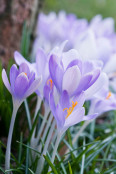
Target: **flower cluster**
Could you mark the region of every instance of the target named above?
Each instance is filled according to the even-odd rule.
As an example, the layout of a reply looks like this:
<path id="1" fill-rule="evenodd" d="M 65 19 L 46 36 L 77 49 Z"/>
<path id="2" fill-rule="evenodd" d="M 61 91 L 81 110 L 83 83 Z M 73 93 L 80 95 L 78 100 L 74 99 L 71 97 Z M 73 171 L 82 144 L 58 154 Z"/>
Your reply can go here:
<path id="1" fill-rule="evenodd" d="M 34 59 L 33 63 L 28 62 L 17 50 L 14 54 L 14 58 L 19 67 L 18 70 L 16 65 L 13 65 L 10 70 L 10 83 L 9 83 L 5 70 L 2 71 L 2 76 L 4 84 L 12 95 L 14 106 L 18 108 L 24 100 L 26 98 L 34 92 L 37 94 L 39 101 L 43 101 L 45 113 L 37 138 L 35 135 L 35 129 L 32 136 L 31 145 L 43 154 L 46 154 L 52 133 L 55 128 L 55 122 L 57 125 L 57 131 L 58 137 L 61 137 L 68 128 L 82 121 L 90 120 L 95 118 L 101 114 L 107 111 L 116 109 L 116 96 L 113 90 L 110 90 L 111 86 L 115 91 L 116 71 L 116 49 L 114 45 L 116 36 L 114 29 L 114 22 L 112 18 L 103 19 L 99 14 L 88 23 L 88 21 L 84 19 L 78 19 L 74 14 L 67 15 L 63 12 L 61 12 L 57 15 L 52 12 L 47 16 L 41 13 L 39 17 L 39 22 L 37 30 L 37 37 L 34 44 L 33 55 Z M 44 141 L 50 125 L 51 123 L 52 125 L 43 150 L 41 145 L 40 138 Z M 9 169 L 9 161 L 10 157 L 9 153 L 10 149 L 9 145 L 6 155 L 6 169 Z M 91 102 L 87 116 L 85 113 L 84 103 L 89 100 Z M 43 155 L 38 163 L 40 174 L 43 166 Z M 46 119 L 48 122 L 49 126 L 44 130 Z M 55 121 L 52 122 L 53 118 L 50 114 L 54 115 Z M 52 163 L 54 160 L 55 151 L 52 158 Z M 57 151 L 58 140 L 55 147 Z M 7 143 L 11 144 L 11 138 Z M 37 110 L 40 109 L 40 103 Z"/>

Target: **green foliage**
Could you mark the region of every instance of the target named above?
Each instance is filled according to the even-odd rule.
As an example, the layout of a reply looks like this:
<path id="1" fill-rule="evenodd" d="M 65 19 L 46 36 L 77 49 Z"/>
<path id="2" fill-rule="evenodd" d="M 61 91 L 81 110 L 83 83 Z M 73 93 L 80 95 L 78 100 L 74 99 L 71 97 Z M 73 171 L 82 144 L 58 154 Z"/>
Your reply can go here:
<path id="1" fill-rule="evenodd" d="M 85 18 L 90 20 L 91 18 L 97 14 L 102 14 L 104 18 L 105 17 L 113 17 L 115 20 L 116 22 L 115 8 L 116 10 L 116 1 L 114 0 L 57 0 L 45 0 L 43 7 L 44 7 L 43 10 L 48 13 L 48 12 L 53 11 L 59 12 L 60 10 L 64 10 L 68 13 L 73 13 L 77 15 L 77 16 L 81 18 Z"/>

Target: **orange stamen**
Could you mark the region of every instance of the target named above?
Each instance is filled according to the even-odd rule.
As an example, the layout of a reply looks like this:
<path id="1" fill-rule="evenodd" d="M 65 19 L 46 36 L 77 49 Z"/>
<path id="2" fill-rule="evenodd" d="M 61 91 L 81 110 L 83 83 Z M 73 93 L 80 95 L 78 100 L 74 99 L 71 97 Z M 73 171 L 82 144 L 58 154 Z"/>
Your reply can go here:
<path id="1" fill-rule="evenodd" d="M 67 115 L 65 119 L 69 117 L 69 116 L 73 111 L 75 107 L 78 103 L 76 100 L 75 104 L 72 100 L 72 106 L 68 108 L 64 108 L 63 111 L 66 110 L 67 110 Z"/>
<path id="2" fill-rule="evenodd" d="M 53 86 L 53 82 L 52 79 L 48 79 L 50 80 L 47 80 L 47 85 L 49 85 L 50 83 L 50 86 L 51 90 Z"/>
<path id="3" fill-rule="evenodd" d="M 106 98 L 108 100 L 111 96 L 112 95 L 111 92 L 109 92 Z"/>
<path id="4" fill-rule="evenodd" d="M 23 73 L 26 75 L 27 77 L 27 73 Z"/>

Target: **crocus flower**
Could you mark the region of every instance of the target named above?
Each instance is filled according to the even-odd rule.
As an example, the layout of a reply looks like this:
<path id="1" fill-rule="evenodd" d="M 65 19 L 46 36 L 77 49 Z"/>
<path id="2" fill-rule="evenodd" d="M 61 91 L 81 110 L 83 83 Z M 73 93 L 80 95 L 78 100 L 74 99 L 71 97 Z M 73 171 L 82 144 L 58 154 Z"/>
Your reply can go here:
<path id="1" fill-rule="evenodd" d="M 84 92 L 82 92 L 79 96 L 75 96 L 71 98 L 69 96 L 67 91 L 65 90 L 64 90 L 61 95 L 59 100 L 57 104 L 55 102 L 54 96 L 52 92 L 50 94 L 50 107 L 54 117 L 55 117 L 57 124 L 58 132 L 60 132 L 62 134 L 71 126 L 76 124 L 82 121 L 92 119 L 96 117 L 97 115 L 98 114 L 88 115 L 90 116 L 85 116 L 85 110 L 83 106 L 85 99 Z"/>
<path id="2" fill-rule="evenodd" d="M 10 70 L 10 84 L 5 70 L 6 69 L 3 69 L 2 74 L 2 78 L 4 83 L 6 87 L 9 91 L 13 97 L 13 99 L 14 101 L 19 103 L 20 104 L 22 103 L 25 98 L 26 98 L 38 89 L 40 85 L 41 79 L 41 77 L 40 77 L 37 79 L 35 79 L 35 74 L 34 72 L 30 72 L 28 65 L 26 63 L 23 63 L 19 66 L 19 70 L 15 64 L 13 65 L 12 66 Z"/>
<path id="3" fill-rule="evenodd" d="M 46 81 L 46 80 L 48 77 L 49 76 L 48 65 L 47 55 L 45 53 L 43 49 L 39 48 L 37 53 L 36 56 L 36 62 L 32 63 L 28 62 L 20 53 L 16 51 L 14 54 L 14 57 L 17 64 L 20 65 L 23 63 L 27 63 L 29 67 L 30 71 L 34 71 L 35 73 L 35 77 L 37 78 L 41 76 L 42 76 L 42 82 L 39 87 L 40 88 L 36 90 L 36 92 L 43 100 L 43 91 L 44 85 Z"/>
<path id="4" fill-rule="evenodd" d="M 73 53 L 70 49 L 70 51 L 64 54 L 62 59 L 59 63 L 58 60 L 61 59 L 54 55 L 52 55 L 50 59 L 49 64 L 50 75 L 54 85 L 55 85 L 59 92 L 60 93 L 65 90 L 68 92 L 69 96 L 78 95 L 83 91 L 85 91 L 86 99 L 93 95 L 100 89 L 103 84 L 103 79 L 104 81 L 106 76 L 104 73 L 100 73 L 101 63 L 97 62 L 86 61 L 84 62 L 80 60 L 77 58 L 76 50 L 73 50 Z M 70 62 L 70 57 L 74 58 Z"/>
<path id="5" fill-rule="evenodd" d="M 93 99 L 91 100 L 91 104 L 89 109 L 89 113 L 92 114 L 95 112 L 99 114 L 97 115 L 100 115 L 105 112 L 108 111 L 112 110 L 116 110 L 116 94 L 110 91 L 109 88 L 109 82 L 108 77 L 107 79 L 104 83 L 103 87 L 95 94 Z"/>
<path id="6" fill-rule="evenodd" d="M 11 94 L 13 99 L 13 111 L 11 121 L 8 138 L 7 145 L 5 160 L 5 169 L 10 169 L 10 157 L 11 145 L 13 130 L 14 125 L 17 111 L 19 107 L 24 100 L 26 98 L 38 89 L 39 86 L 41 81 L 41 77 L 40 77 L 37 79 L 35 79 L 35 73 L 31 72 L 30 71 L 28 65 L 26 63 L 22 63 L 19 67 L 19 69 L 17 69 L 17 67 L 14 63 L 14 66 L 13 64 L 10 70 L 10 84 L 5 70 L 3 68 L 2 74 L 2 78 L 5 85 L 8 90 Z"/>
<path id="7" fill-rule="evenodd" d="M 63 11 L 62 11 L 58 13 L 58 15 L 54 12 L 52 12 L 47 15 L 40 13 L 39 17 L 38 18 L 38 23 L 37 27 L 36 32 L 37 37 L 36 37 L 33 48 L 33 56 L 35 56 L 37 51 L 38 47 L 39 46 L 43 48 L 48 52 L 52 49 L 53 49 L 54 46 L 59 45 L 65 40 L 69 40 L 70 41 L 67 46 L 67 49 L 72 48 L 74 44 L 74 38 L 79 37 L 80 37 L 81 33 L 87 29 L 88 23 L 86 19 L 78 19 L 77 21 L 77 17 L 73 14 L 68 14 L 68 15 Z"/>

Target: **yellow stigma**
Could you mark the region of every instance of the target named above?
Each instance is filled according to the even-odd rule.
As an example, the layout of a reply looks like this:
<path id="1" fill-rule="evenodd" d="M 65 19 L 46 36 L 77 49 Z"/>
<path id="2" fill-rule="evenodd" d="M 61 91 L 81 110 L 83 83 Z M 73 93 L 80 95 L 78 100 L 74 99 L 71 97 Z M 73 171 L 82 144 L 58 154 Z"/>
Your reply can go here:
<path id="1" fill-rule="evenodd" d="M 27 73 L 24 72 L 24 73 L 27 77 Z"/>
<path id="2" fill-rule="evenodd" d="M 53 86 L 53 82 L 52 79 L 48 79 L 50 80 L 47 80 L 47 85 L 50 85 L 51 90 Z"/>
<path id="3" fill-rule="evenodd" d="M 70 113 L 71 114 L 75 107 L 78 103 L 76 100 L 75 104 L 72 100 L 72 106 L 68 108 L 64 108 L 63 111 L 66 110 L 67 110 L 67 115 L 65 119 L 69 117 Z"/>
<path id="4" fill-rule="evenodd" d="M 111 96 L 112 95 L 111 92 L 109 92 L 106 98 L 108 100 Z"/>

